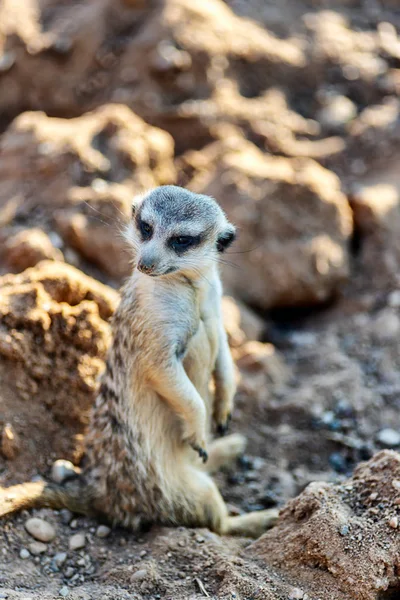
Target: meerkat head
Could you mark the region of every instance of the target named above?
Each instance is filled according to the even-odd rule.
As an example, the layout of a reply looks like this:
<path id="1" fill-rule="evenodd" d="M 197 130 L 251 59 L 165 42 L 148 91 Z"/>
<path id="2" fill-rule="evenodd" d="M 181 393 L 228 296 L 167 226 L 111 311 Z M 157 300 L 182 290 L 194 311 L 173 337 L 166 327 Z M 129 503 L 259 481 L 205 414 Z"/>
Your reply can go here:
<path id="1" fill-rule="evenodd" d="M 138 270 L 150 276 L 166 276 L 179 273 L 196 276 L 209 269 L 218 259 L 218 254 L 225 251 L 235 238 L 235 228 L 227 219 L 223 211 L 214 199 L 208 196 L 197 194 L 176 186 L 161 186 L 134 201 L 131 220 L 126 237 L 134 249 L 136 266 Z"/>

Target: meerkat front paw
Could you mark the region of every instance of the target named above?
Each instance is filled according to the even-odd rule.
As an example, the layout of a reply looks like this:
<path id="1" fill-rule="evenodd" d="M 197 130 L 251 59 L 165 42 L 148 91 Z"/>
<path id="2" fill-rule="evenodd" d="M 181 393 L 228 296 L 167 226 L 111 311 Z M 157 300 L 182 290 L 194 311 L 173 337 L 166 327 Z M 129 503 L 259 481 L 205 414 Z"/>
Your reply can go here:
<path id="1" fill-rule="evenodd" d="M 206 463 L 208 459 L 208 454 L 206 450 L 201 446 L 195 443 L 194 444 L 190 444 L 193 449 L 194 450 L 198 453 L 204 464 L 205 463 Z"/>
<path id="2" fill-rule="evenodd" d="M 189 433 L 186 429 L 185 435 L 183 437 L 184 442 L 189 444 L 193 450 L 199 454 L 204 463 L 208 460 L 208 454 L 206 450 L 207 445 L 205 440 L 206 438 L 205 431 L 205 427 L 203 428 L 197 428 L 197 431 Z"/>
<path id="3" fill-rule="evenodd" d="M 229 428 L 230 423 L 232 416 L 230 412 L 229 412 L 225 419 L 221 422 L 217 421 L 216 426 L 216 430 L 218 435 L 222 436 L 226 435 L 227 432 Z"/>
<path id="4" fill-rule="evenodd" d="M 214 420 L 216 428 L 217 433 L 222 436 L 227 433 L 232 416 L 233 404 L 232 400 L 227 400 L 223 401 L 217 399 L 214 406 Z"/>

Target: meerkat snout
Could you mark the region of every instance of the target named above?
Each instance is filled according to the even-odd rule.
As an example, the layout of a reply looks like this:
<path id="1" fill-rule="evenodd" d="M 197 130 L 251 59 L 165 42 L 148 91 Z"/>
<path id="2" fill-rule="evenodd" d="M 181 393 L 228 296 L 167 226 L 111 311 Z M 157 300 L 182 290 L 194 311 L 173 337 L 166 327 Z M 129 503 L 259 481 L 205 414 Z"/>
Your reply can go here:
<path id="1" fill-rule="evenodd" d="M 173 274 L 198 275 L 211 267 L 218 259 L 218 254 L 226 250 L 235 238 L 235 228 L 227 219 L 223 211 L 214 199 L 205 195 L 197 194 L 176 186 L 161 186 L 151 191 L 134 202 L 132 220 L 127 234 L 127 238 L 134 250 L 137 269 L 144 274 L 152 276 L 167 276 Z"/>

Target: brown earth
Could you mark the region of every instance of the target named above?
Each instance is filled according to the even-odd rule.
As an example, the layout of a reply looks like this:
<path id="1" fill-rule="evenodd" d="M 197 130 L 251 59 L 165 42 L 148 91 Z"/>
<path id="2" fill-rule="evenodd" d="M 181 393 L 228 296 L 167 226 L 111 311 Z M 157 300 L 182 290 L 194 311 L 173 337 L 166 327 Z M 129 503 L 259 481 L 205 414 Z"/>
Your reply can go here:
<path id="1" fill-rule="evenodd" d="M 19 275 L 7 275 L 1 278 L 0 315 L 0 346 L 1 412 L 0 421 L 3 443 L 0 453 L 0 467 L 3 483 L 29 478 L 47 468 L 59 455 L 78 461 L 82 450 L 82 434 L 88 419 L 88 412 L 96 392 L 97 380 L 104 366 L 104 358 L 110 339 L 108 321 L 118 301 L 118 294 L 65 263 L 45 261 Z M 14 455 L 11 459 L 7 450 L 7 427 L 16 437 Z"/>

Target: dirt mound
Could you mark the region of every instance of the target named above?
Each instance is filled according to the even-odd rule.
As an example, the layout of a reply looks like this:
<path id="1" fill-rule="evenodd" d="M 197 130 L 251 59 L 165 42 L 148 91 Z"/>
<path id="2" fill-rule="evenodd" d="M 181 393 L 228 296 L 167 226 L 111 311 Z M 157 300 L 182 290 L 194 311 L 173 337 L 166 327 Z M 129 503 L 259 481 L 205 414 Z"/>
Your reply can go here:
<path id="1" fill-rule="evenodd" d="M 97 379 L 103 368 L 103 361 L 110 337 L 108 322 L 118 300 L 118 294 L 62 262 L 45 262 L 19 275 L 8 275 L 0 278 L 0 341 L 1 401 L 2 405 L 1 424 L 3 431 L 3 458 L 14 459 L 9 461 L 0 460 L 4 480 L 22 479 L 38 471 L 43 471 L 55 456 L 78 458 L 80 450 L 78 440 L 87 422 L 88 414 L 96 389 Z"/>
<path id="2" fill-rule="evenodd" d="M 353 598 L 359 600 L 380 600 L 384 598 L 395 598 L 400 592 L 400 580 L 398 568 L 400 557 L 400 550 L 398 534 L 400 502 L 400 454 L 390 451 L 381 451 L 370 461 L 357 467 L 352 478 L 339 486 L 317 483 L 312 484 L 297 498 L 290 501 L 282 511 L 278 525 L 252 545 L 248 551 L 251 556 L 262 557 L 270 567 L 281 569 L 301 590 L 324 600 L 340 600 Z"/>
<path id="3" fill-rule="evenodd" d="M 245 301 L 264 309 L 284 305 L 314 304 L 328 299 L 343 283 L 349 272 L 348 242 L 352 231 L 352 216 L 346 197 L 340 192 L 340 183 L 337 177 L 310 159 L 291 159 L 268 156 L 233 131 L 222 141 L 214 143 L 199 152 L 188 153 L 184 160 L 186 171 L 190 173 L 188 185 L 192 190 L 216 197 L 240 231 L 237 244 L 222 260 L 226 285 Z"/>

